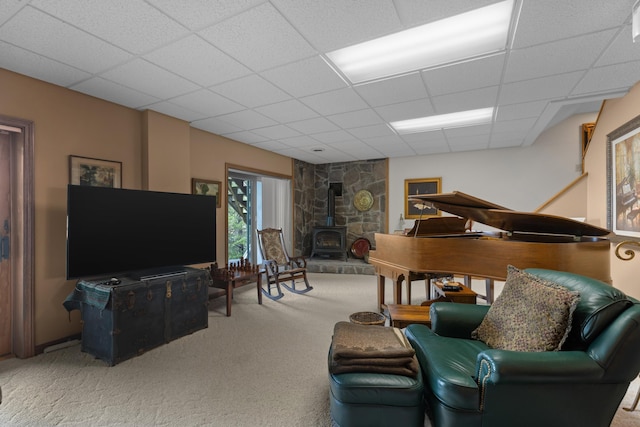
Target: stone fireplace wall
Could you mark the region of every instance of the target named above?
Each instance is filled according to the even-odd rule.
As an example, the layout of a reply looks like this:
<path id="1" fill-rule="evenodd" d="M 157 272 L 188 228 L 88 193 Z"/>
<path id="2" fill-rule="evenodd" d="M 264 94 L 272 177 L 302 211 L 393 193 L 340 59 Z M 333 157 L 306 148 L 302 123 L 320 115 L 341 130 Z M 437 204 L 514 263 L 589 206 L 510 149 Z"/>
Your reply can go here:
<path id="1" fill-rule="evenodd" d="M 311 252 L 311 238 L 313 227 L 327 225 L 327 207 L 329 183 L 342 183 L 342 196 L 335 197 L 335 226 L 347 226 L 347 251 L 356 238 L 366 237 L 375 248 L 374 234 L 386 232 L 386 191 L 388 168 L 387 159 L 336 163 L 315 165 L 297 160 L 294 161 L 294 198 L 295 254 L 309 256 Z M 361 190 L 368 190 L 373 196 L 374 201 L 371 209 L 362 213 L 354 205 L 354 195 Z"/>

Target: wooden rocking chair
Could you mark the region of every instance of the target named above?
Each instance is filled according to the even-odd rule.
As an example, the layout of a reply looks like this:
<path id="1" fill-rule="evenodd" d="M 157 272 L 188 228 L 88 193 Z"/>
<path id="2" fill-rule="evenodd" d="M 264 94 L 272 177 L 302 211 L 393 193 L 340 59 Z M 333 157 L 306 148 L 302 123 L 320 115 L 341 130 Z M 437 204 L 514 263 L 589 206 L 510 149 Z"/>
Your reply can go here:
<path id="1" fill-rule="evenodd" d="M 299 294 L 305 293 L 314 288 L 309 285 L 306 273 L 306 259 L 300 256 L 290 257 L 287 252 L 284 243 L 282 229 L 268 228 L 261 230 L 257 230 L 258 240 L 258 244 L 262 257 L 267 279 L 266 283 L 267 289 L 261 290 L 264 295 L 273 300 L 279 300 L 283 295 L 280 284 L 290 291 Z M 296 289 L 296 280 L 303 280 L 305 284 L 305 289 Z M 277 290 L 277 294 L 271 294 L 274 286 Z M 291 286 L 287 286 L 286 282 L 291 282 Z"/>

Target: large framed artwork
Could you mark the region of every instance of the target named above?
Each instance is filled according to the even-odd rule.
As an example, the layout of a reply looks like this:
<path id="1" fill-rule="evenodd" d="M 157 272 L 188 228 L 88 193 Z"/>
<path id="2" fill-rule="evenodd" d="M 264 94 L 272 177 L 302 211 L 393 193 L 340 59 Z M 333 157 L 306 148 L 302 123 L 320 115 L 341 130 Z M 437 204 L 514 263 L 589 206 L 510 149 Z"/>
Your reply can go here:
<path id="1" fill-rule="evenodd" d="M 607 137 L 607 227 L 615 234 L 611 241 L 631 240 L 640 241 L 640 115 L 611 132 Z"/>
<path id="2" fill-rule="evenodd" d="M 94 186 L 116 188 L 121 188 L 122 176 L 122 162 L 69 155 L 69 180 L 70 184 L 77 185 Z"/>
<path id="3" fill-rule="evenodd" d="M 441 178 L 424 178 L 420 179 L 405 179 L 405 219 L 415 219 L 431 217 L 440 215 L 440 211 L 435 208 L 409 202 L 409 197 L 412 196 L 422 194 L 436 194 L 441 192 Z"/>
<path id="4" fill-rule="evenodd" d="M 221 186 L 221 181 L 214 181 L 196 178 L 192 178 L 192 194 L 204 195 L 209 196 L 216 196 L 216 204 L 217 208 L 221 208 L 221 200 L 220 196 Z"/>

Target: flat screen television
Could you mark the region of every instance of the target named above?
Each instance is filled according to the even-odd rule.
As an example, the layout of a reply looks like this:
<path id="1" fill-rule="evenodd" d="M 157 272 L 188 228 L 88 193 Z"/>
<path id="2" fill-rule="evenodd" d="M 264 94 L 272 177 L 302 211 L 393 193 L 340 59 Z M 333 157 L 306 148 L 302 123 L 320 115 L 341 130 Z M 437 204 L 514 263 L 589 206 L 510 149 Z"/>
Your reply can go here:
<path id="1" fill-rule="evenodd" d="M 180 266 L 214 262 L 216 258 L 216 197 L 210 196 L 74 185 L 69 185 L 67 197 L 67 256 L 66 271 L 67 279 L 112 276 L 127 273 L 170 270 Z"/>

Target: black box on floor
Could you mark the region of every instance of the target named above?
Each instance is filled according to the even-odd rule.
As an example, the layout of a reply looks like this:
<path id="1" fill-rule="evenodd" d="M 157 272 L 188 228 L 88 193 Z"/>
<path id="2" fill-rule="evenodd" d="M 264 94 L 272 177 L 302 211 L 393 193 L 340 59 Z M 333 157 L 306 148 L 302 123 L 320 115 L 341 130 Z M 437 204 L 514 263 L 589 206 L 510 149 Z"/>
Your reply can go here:
<path id="1" fill-rule="evenodd" d="M 184 272 L 163 277 L 139 280 L 128 277 L 120 278 L 120 283 L 115 285 L 104 284 L 103 281 L 79 281 L 76 290 L 80 290 L 82 294 L 81 315 L 83 325 L 81 350 L 103 360 L 112 366 L 154 348 L 191 333 L 208 327 L 208 287 L 210 278 L 208 271 L 194 268 L 183 268 Z"/>

